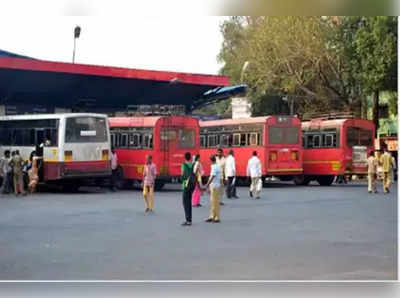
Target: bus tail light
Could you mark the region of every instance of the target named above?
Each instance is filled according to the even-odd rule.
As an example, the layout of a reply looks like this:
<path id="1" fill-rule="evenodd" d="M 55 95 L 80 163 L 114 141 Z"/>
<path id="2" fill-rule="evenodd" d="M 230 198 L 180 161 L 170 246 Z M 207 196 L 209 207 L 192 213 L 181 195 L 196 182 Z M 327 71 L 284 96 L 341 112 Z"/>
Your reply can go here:
<path id="1" fill-rule="evenodd" d="M 292 160 L 296 160 L 297 161 L 299 157 L 299 155 L 297 151 L 293 151 L 295 152 L 291 152 L 291 158 Z"/>
<path id="2" fill-rule="evenodd" d="M 72 152 L 73 151 L 64 151 L 64 158 L 65 162 L 73 161 L 72 160 L 72 155 L 73 157 Z"/>
<path id="3" fill-rule="evenodd" d="M 275 161 L 277 158 L 277 153 L 275 152 L 270 152 L 270 155 L 269 156 L 271 161 Z"/>
<path id="4" fill-rule="evenodd" d="M 109 150 L 107 149 L 103 150 L 102 151 L 102 160 L 108 160 L 109 158 Z"/>

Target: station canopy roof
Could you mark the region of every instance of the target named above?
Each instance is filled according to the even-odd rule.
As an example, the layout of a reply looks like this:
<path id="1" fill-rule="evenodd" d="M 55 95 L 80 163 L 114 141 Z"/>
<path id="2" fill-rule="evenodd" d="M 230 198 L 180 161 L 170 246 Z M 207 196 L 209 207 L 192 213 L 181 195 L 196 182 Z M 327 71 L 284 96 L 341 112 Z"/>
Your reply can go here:
<path id="1" fill-rule="evenodd" d="M 224 99 L 245 92 L 248 86 L 244 85 L 227 87 L 230 80 L 225 76 L 146 70 L 56 62 L 40 60 L 0 50 L 0 105 L 38 105 L 64 108 L 85 107 L 104 111 L 123 110 L 132 105 L 148 105 L 152 104 L 167 105 L 184 105 L 189 111 L 218 99 Z"/>

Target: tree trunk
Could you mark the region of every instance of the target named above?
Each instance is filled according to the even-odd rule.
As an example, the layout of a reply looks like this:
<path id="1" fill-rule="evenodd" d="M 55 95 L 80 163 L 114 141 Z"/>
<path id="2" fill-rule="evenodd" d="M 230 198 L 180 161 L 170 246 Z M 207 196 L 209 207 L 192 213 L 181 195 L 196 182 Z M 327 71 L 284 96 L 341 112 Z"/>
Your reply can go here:
<path id="1" fill-rule="evenodd" d="M 379 91 L 375 91 L 373 95 L 373 121 L 375 125 L 375 137 L 377 136 L 379 127 Z"/>

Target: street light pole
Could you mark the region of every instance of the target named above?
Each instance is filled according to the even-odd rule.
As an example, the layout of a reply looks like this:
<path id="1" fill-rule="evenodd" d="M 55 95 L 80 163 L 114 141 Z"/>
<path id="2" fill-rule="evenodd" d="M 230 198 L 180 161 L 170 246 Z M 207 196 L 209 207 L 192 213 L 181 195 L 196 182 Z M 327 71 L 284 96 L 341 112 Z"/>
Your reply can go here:
<path id="1" fill-rule="evenodd" d="M 81 30 L 82 29 L 78 26 L 77 25 L 74 29 L 74 43 L 73 52 L 72 63 L 75 63 L 75 59 L 76 43 L 76 39 L 79 38 Z"/>

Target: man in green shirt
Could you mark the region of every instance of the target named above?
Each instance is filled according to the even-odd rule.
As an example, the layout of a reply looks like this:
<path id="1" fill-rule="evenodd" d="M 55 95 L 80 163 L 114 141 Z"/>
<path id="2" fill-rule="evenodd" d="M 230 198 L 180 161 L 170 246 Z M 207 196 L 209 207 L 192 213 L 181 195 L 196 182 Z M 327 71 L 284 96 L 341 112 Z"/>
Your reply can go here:
<path id="1" fill-rule="evenodd" d="M 188 187 L 188 181 L 191 174 L 193 170 L 193 166 L 191 162 L 190 163 L 191 157 L 191 153 L 186 151 L 185 156 L 185 161 L 181 166 L 182 177 L 181 177 L 183 182 L 182 183 L 183 195 L 182 193 L 184 211 L 185 213 L 185 217 L 186 221 L 182 223 L 182 226 L 190 226 L 192 223 L 192 206 L 191 202 L 192 198 L 192 192 Z"/>

